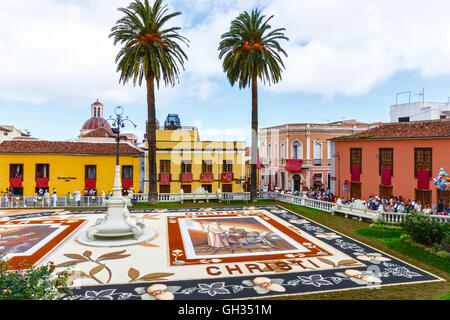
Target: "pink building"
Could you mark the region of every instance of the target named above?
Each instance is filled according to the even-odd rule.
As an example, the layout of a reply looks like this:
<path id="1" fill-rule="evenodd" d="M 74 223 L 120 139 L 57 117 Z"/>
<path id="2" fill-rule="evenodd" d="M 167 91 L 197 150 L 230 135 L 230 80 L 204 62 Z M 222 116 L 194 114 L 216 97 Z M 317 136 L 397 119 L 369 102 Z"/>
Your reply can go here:
<path id="1" fill-rule="evenodd" d="M 329 139 L 340 136 L 356 134 L 378 124 L 357 123 L 356 119 L 325 124 L 288 124 L 261 129 L 259 134 L 260 142 L 259 150 L 262 166 L 260 171 L 259 188 L 266 189 L 276 186 L 284 190 L 296 191 L 303 187 L 328 187 L 331 181 L 330 162 L 333 155 L 331 151 Z"/>
<path id="2" fill-rule="evenodd" d="M 440 191 L 432 182 L 432 178 L 438 175 L 440 168 L 450 171 L 450 120 L 435 120 L 431 121 L 402 122 L 385 124 L 351 136 L 341 137 L 329 140 L 332 152 L 337 156 L 331 161 L 331 175 L 337 178 L 331 182 L 331 189 L 334 194 L 343 198 L 366 199 L 372 195 L 387 199 L 392 196 L 400 196 L 404 199 L 419 200 L 424 204 L 432 204 L 434 208 L 440 202 L 447 206 L 449 202 L 449 191 Z M 348 191 L 343 189 L 346 181 L 348 182 Z"/>

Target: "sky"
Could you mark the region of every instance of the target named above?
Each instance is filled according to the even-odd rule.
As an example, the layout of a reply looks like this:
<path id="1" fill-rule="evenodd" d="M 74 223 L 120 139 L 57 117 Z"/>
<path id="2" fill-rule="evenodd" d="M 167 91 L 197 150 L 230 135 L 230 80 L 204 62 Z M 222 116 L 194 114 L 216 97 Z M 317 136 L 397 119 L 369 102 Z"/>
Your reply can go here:
<path id="1" fill-rule="evenodd" d="M 419 101 L 423 98 L 416 94 L 424 91 L 426 101 L 448 102 L 450 94 L 450 0 L 441 0 L 379 0 L 163 0 L 171 12 L 183 12 L 168 24 L 181 27 L 179 33 L 189 39 L 189 47 L 184 47 L 188 57 L 178 83 L 173 87 L 160 87 L 156 93 L 156 115 L 161 124 L 168 114 L 179 114 L 183 126 L 197 126 L 202 140 L 237 140 L 250 142 L 251 107 L 251 90 L 229 85 L 217 51 L 221 35 L 229 30 L 230 22 L 242 12 L 258 8 L 268 17 L 272 15 L 271 28 L 285 28 L 288 40 L 280 43 L 289 56 L 284 59 L 286 68 L 279 83 L 259 87 L 259 124 L 260 128 L 290 123 L 322 123 L 350 119 L 366 122 L 389 122 L 389 106 L 395 103 L 399 92 L 412 91 L 411 101 Z M 83 124 L 90 116 L 90 105 L 97 99 L 105 105 L 104 118 L 112 116 L 117 105 L 123 106 L 126 115 L 136 123 L 137 127 L 128 126 L 124 129 L 143 139 L 147 114 L 145 87 L 133 86 L 132 82 L 120 84 L 115 62 L 119 49 L 108 36 L 121 14 L 117 9 L 128 6 L 131 0 L 0 0 L 0 124 L 13 125 L 22 130 L 29 130 L 35 138 L 51 140 L 76 139 Z M 408 102 L 408 95 L 398 95 L 398 103 Z"/>

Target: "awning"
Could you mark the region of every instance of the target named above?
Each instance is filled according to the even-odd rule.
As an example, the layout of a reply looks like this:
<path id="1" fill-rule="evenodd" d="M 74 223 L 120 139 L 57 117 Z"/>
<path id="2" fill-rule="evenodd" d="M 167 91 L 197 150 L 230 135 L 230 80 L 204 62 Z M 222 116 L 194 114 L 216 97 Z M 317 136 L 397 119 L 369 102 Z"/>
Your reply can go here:
<path id="1" fill-rule="evenodd" d="M 23 179 L 22 177 L 19 177 L 15 178 L 10 178 L 10 188 L 20 188 L 22 187 L 22 183 Z"/>
<path id="2" fill-rule="evenodd" d="M 302 159 L 286 159 L 286 170 L 289 172 L 300 172 L 302 169 Z"/>
<path id="3" fill-rule="evenodd" d="M 48 183 L 49 179 L 47 178 L 36 178 L 36 187 L 39 188 L 48 188 Z"/>

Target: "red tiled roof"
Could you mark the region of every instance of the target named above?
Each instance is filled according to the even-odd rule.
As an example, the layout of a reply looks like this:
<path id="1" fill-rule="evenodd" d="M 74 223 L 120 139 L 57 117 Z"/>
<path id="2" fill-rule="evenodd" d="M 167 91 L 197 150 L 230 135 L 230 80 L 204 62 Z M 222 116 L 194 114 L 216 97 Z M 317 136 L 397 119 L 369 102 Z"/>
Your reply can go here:
<path id="1" fill-rule="evenodd" d="M 111 129 L 106 127 L 100 127 L 98 128 L 81 135 L 83 137 L 110 137 L 114 135 Z"/>
<path id="2" fill-rule="evenodd" d="M 108 155 L 116 155 L 116 143 L 101 143 L 79 142 L 51 141 L 33 140 L 7 140 L 0 143 L 0 153 L 36 153 L 77 154 Z M 127 143 L 119 143 L 119 152 L 123 155 L 139 155 L 144 153 L 143 151 Z"/>
<path id="3" fill-rule="evenodd" d="M 450 120 L 432 120 L 428 121 L 417 121 L 409 122 L 387 123 L 381 125 L 358 133 L 354 135 L 338 137 L 330 140 L 344 141 L 351 140 L 378 140 L 413 139 L 442 138 L 450 138 Z"/>

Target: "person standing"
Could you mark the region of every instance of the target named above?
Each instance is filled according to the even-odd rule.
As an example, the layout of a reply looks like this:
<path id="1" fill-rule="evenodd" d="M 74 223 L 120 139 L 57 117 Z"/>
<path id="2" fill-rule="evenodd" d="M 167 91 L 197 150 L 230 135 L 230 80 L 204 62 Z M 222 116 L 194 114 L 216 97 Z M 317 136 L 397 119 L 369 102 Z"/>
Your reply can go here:
<path id="1" fill-rule="evenodd" d="M 53 206 L 56 207 L 57 205 L 57 195 L 56 190 L 54 187 L 52 196 L 53 200 Z"/>
<path id="2" fill-rule="evenodd" d="M 50 206 L 49 202 L 50 196 L 48 191 L 46 188 L 44 195 L 44 203 L 46 207 L 49 207 Z"/>
<path id="3" fill-rule="evenodd" d="M 33 196 L 33 203 L 34 207 L 37 207 L 38 199 L 38 193 L 35 193 Z"/>
<path id="4" fill-rule="evenodd" d="M 72 196 L 69 191 L 68 194 L 66 196 L 66 205 L 69 206 L 70 206 L 72 198 Z"/>

